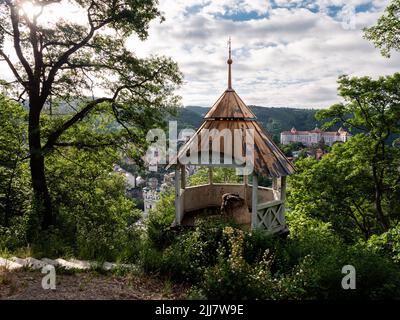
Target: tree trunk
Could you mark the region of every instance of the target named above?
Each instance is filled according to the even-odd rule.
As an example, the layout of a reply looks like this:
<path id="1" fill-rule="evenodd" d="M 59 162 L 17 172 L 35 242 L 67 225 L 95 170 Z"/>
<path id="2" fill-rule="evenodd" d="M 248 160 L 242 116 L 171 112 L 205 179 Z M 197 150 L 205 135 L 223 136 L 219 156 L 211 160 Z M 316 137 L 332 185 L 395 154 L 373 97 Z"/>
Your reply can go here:
<path id="1" fill-rule="evenodd" d="M 382 205 L 383 189 L 382 177 L 378 176 L 378 169 L 375 164 L 374 166 L 373 164 L 373 175 L 375 187 L 375 208 L 377 216 L 377 218 L 382 227 L 384 232 L 388 231 L 390 226 L 386 216 L 385 215 L 383 211 Z"/>
<path id="2" fill-rule="evenodd" d="M 45 171 L 44 156 L 42 152 L 40 126 L 40 112 L 37 107 L 38 106 L 31 105 L 29 115 L 29 139 L 30 161 L 30 166 L 35 205 L 38 212 L 41 216 L 41 225 L 43 230 L 47 230 L 50 226 L 54 224 L 54 215 L 50 196 L 45 175 Z"/>

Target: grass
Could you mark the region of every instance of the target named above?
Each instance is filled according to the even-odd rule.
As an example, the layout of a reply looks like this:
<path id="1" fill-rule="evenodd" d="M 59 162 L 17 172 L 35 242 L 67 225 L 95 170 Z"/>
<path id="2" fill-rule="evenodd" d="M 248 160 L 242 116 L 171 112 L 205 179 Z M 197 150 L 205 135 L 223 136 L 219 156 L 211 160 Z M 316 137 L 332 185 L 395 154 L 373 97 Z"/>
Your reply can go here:
<path id="1" fill-rule="evenodd" d="M 24 258 L 33 257 L 35 255 L 33 251 L 32 247 L 28 246 L 26 247 L 19 248 L 14 252 L 14 256 L 16 256 L 20 258 Z"/>
<path id="2" fill-rule="evenodd" d="M 0 256 L 1 258 L 8 259 L 12 257 L 12 255 L 8 250 L 7 248 L 0 248 Z"/>

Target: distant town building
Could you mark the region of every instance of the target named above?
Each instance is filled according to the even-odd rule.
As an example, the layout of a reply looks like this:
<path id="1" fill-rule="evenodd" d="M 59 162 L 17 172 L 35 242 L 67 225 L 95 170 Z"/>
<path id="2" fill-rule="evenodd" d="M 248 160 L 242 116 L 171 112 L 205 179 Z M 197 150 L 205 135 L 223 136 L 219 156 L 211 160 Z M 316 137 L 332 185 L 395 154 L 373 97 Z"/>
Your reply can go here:
<path id="1" fill-rule="evenodd" d="M 144 211 L 145 218 L 147 216 L 148 216 L 149 211 L 156 208 L 156 205 L 157 203 L 160 199 L 160 194 L 159 190 L 155 189 L 152 189 L 148 187 L 144 187 L 146 188 L 143 188 Z"/>
<path id="2" fill-rule="evenodd" d="M 309 131 L 298 131 L 294 127 L 289 131 L 281 132 L 281 144 L 287 144 L 299 142 L 306 146 L 311 146 L 312 144 L 316 144 L 322 141 L 326 144 L 330 146 L 336 142 L 345 142 L 352 136 L 345 129 L 341 128 L 336 132 L 327 132 L 323 131 L 317 127 L 313 130 Z"/>

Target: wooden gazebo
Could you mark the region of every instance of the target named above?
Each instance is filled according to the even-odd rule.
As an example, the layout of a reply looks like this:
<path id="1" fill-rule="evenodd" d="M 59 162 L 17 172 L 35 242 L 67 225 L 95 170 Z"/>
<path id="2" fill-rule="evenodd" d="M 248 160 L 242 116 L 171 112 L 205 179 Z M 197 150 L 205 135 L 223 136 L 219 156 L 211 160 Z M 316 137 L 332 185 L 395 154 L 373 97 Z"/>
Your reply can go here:
<path id="1" fill-rule="evenodd" d="M 286 182 L 286 176 L 295 172 L 294 167 L 256 120 L 256 117 L 232 88 L 231 71 L 232 62 L 230 44 L 229 47 L 228 72 L 228 88 L 207 113 L 202 124 L 195 134 L 180 150 L 174 164 L 169 164 L 168 168 L 175 165 L 175 187 L 176 197 L 175 202 L 176 212 L 175 225 L 186 225 L 192 223 L 194 219 L 193 215 L 204 209 L 221 206 L 223 194 L 235 194 L 243 200 L 248 209 L 244 214 L 249 217 L 241 217 L 240 221 L 250 225 L 254 228 L 262 228 L 271 233 L 278 233 L 285 232 L 286 228 L 284 210 Z M 210 156 L 218 152 L 221 159 L 231 155 L 234 147 L 228 149 L 224 135 L 230 132 L 232 137 L 239 129 L 243 132 L 252 131 L 254 142 L 250 158 L 247 150 L 245 156 L 252 159 L 252 172 L 245 171 L 242 166 L 236 164 L 216 163 L 212 161 L 205 161 L 190 163 L 181 161 L 184 156 L 188 157 L 194 145 L 198 151 L 198 157 L 203 150 L 209 151 Z M 242 167 L 243 184 L 217 184 L 213 182 L 213 167 L 231 167 L 239 169 Z M 209 167 L 209 183 L 205 185 L 186 187 L 186 167 L 189 164 Z M 272 179 L 272 188 L 258 187 L 258 176 Z M 223 133 L 209 136 L 206 140 L 202 134 L 206 130 Z M 224 141 L 224 146 L 218 146 L 214 139 L 221 141 L 221 136 Z M 248 183 L 248 174 L 252 174 L 252 185 Z M 242 146 L 246 143 L 242 141 Z"/>

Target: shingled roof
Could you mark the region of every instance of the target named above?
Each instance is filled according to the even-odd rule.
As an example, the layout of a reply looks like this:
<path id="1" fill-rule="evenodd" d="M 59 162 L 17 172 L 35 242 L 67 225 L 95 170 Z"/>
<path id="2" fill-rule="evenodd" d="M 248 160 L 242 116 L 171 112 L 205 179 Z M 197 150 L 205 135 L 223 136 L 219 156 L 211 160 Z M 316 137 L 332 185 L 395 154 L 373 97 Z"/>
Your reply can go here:
<path id="1" fill-rule="evenodd" d="M 256 117 L 250 109 L 246 105 L 238 95 L 233 89 L 227 89 L 217 101 L 211 108 L 205 116 L 204 119 L 212 119 L 227 118 L 244 119 L 242 118 L 251 119 L 256 119 Z"/>
<path id="2" fill-rule="evenodd" d="M 180 150 L 178 154 L 178 159 L 189 152 L 193 144 L 197 141 L 199 153 L 203 150 L 218 151 L 213 149 L 215 144 L 210 144 L 210 140 L 202 141 L 201 137 L 204 130 L 209 130 L 216 129 L 220 131 L 226 129 L 230 130 L 233 138 L 235 129 L 239 129 L 244 132 L 248 129 L 252 129 L 254 133 L 254 170 L 258 175 L 271 178 L 285 176 L 292 174 L 295 170 L 293 165 L 276 145 L 271 137 L 256 120 L 256 116 L 254 114 L 232 88 L 231 73 L 231 67 L 232 63 L 231 54 L 231 50 L 229 47 L 228 72 L 228 88 L 211 108 L 205 116 L 204 121 L 195 134 Z M 225 151 L 222 142 L 219 151 L 223 155 Z M 243 138 L 242 145 L 245 145 L 245 138 Z M 229 151 L 234 150 L 233 144 Z"/>

